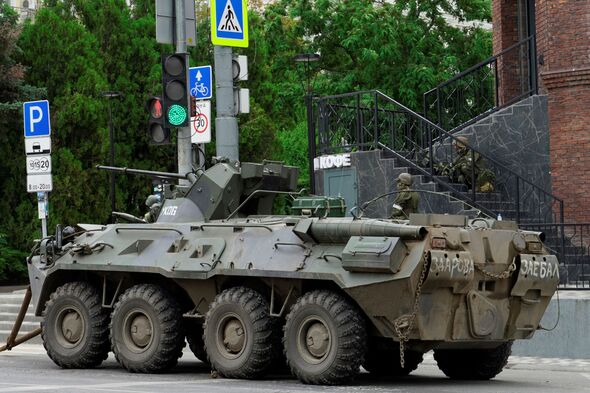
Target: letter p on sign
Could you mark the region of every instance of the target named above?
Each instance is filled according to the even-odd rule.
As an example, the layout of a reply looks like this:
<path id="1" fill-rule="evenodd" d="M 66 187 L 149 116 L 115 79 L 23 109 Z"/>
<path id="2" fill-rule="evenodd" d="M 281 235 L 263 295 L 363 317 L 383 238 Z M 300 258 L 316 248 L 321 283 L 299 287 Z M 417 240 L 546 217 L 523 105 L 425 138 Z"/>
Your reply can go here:
<path id="1" fill-rule="evenodd" d="M 24 138 L 31 137 L 49 136 L 51 131 L 50 122 L 49 102 L 47 100 L 35 101 L 23 103 Z"/>

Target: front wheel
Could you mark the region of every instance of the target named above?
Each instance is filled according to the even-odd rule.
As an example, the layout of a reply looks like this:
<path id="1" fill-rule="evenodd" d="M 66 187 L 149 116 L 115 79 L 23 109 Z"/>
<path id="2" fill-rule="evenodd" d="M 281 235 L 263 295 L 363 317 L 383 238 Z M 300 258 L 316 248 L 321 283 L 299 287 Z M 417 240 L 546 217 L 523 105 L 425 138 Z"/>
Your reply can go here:
<path id="1" fill-rule="evenodd" d="M 106 359 L 109 351 L 108 338 L 108 314 L 102 307 L 101 298 L 97 289 L 88 283 L 82 282 L 72 282 L 59 287 L 50 297 L 45 306 L 42 324 L 42 340 L 48 355 L 56 364 L 63 368 L 89 368 L 98 366 Z"/>
<path id="2" fill-rule="evenodd" d="M 471 349 L 456 349 L 434 350 L 434 357 L 440 370 L 447 376 L 452 379 L 471 380 L 488 380 L 494 377 L 501 372 L 506 365 L 509 357 L 511 353 L 512 341 L 508 341 L 495 348 Z"/>
<path id="3" fill-rule="evenodd" d="M 305 294 L 298 299 L 287 316 L 284 331 L 284 348 L 287 361 L 293 373 L 302 383 L 329 385 L 343 384 L 349 382 L 358 374 L 365 355 L 367 337 L 365 323 L 355 306 L 342 296 L 334 292 L 325 290 L 317 290 Z"/>
<path id="4" fill-rule="evenodd" d="M 184 344 L 184 333 L 182 323 L 182 314 L 176 301 L 169 293 L 159 286 L 151 284 L 141 284 L 130 288 L 121 295 L 114 308 L 111 319 L 111 345 L 117 359 L 122 366 L 131 372 L 152 373 L 163 372 L 174 366 L 181 355 Z"/>

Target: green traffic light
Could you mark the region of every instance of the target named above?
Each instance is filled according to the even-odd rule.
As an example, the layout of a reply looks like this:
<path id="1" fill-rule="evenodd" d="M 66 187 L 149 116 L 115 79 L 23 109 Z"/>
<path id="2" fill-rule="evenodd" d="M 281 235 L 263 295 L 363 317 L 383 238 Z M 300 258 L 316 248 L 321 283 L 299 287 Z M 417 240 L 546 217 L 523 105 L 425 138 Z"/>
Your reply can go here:
<path id="1" fill-rule="evenodd" d="M 173 125 L 178 126 L 182 124 L 186 121 L 188 114 L 186 109 L 178 104 L 173 104 L 168 110 L 168 123 Z"/>

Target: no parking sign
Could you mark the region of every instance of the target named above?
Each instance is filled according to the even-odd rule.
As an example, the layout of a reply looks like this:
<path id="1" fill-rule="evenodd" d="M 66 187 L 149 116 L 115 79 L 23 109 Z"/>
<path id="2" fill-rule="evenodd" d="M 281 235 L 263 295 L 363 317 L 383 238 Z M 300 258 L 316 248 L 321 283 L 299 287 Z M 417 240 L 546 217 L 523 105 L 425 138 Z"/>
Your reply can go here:
<path id="1" fill-rule="evenodd" d="M 211 140 L 211 102 L 207 100 L 208 101 L 196 101 L 196 116 L 191 117 L 191 143 L 195 144 L 204 143 L 209 143 Z"/>

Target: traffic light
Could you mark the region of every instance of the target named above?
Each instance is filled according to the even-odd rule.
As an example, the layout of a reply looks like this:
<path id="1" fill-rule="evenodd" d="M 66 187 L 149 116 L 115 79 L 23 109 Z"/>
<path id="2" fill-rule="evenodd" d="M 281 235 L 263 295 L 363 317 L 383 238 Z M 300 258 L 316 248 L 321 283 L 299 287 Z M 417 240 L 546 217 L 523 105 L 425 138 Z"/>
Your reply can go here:
<path id="1" fill-rule="evenodd" d="M 164 124 L 168 127 L 184 127 L 189 125 L 189 98 L 187 89 L 188 83 L 188 54 L 183 53 L 181 54 L 162 54 L 163 106 L 165 115 Z"/>
<path id="2" fill-rule="evenodd" d="M 154 96 L 149 98 L 146 103 L 146 108 L 149 114 L 148 129 L 148 135 L 150 138 L 152 144 L 156 144 L 158 145 L 170 143 L 170 130 L 165 126 L 164 117 L 164 113 L 162 99 L 159 97 Z"/>

